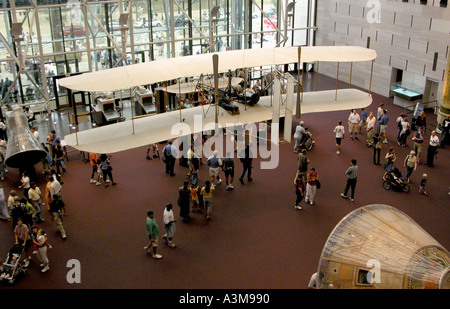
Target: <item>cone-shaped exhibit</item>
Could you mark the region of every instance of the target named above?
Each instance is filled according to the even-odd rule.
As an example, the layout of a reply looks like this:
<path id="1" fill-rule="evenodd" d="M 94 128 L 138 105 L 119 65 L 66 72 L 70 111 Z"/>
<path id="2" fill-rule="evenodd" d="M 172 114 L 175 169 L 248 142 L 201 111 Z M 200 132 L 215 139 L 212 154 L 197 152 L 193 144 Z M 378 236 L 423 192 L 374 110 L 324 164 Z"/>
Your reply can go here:
<path id="1" fill-rule="evenodd" d="M 407 215 L 394 207 L 378 204 L 373 204 L 356 209 L 343 218 L 337 225 L 329 236 L 324 246 L 319 263 L 318 270 L 319 279 L 321 288 L 340 288 L 347 289 L 368 288 L 391 289 L 416 289 L 433 288 L 448 289 L 450 281 L 450 256 L 449 252 Z"/>
<path id="2" fill-rule="evenodd" d="M 5 162 L 6 166 L 13 168 L 19 168 L 27 166 L 31 166 L 41 161 L 46 156 L 46 152 L 42 146 L 31 131 L 25 114 L 20 108 L 7 112 L 7 126 L 9 138 L 8 139 Z"/>

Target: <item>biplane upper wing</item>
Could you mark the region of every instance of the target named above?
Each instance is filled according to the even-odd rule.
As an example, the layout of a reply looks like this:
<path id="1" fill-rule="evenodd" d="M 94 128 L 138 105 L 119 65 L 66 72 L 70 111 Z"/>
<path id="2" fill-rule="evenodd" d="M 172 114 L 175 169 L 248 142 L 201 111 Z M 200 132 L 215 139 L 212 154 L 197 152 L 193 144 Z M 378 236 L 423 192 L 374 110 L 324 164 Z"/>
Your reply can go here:
<path id="1" fill-rule="evenodd" d="M 165 59 L 92 72 L 64 78 L 57 80 L 60 86 L 74 90 L 91 92 L 104 91 L 114 91 L 181 78 L 204 75 L 213 74 L 213 66 L 212 55 L 217 54 L 219 58 L 218 72 L 223 73 L 236 69 L 287 64 L 299 62 L 298 55 L 298 47 L 277 47 L 274 48 L 235 50 Z M 350 62 L 369 61 L 376 58 L 375 50 L 354 46 L 308 46 L 301 48 L 301 62 L 310 63 L 318 61 L 329 62 Z"/>

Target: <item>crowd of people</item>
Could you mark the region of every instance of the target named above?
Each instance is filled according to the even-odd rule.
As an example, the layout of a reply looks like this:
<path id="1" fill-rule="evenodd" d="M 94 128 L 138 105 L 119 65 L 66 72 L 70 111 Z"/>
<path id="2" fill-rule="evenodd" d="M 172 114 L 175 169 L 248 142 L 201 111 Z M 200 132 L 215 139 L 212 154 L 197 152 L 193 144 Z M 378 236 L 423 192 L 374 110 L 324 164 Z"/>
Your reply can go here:
<path id="1" fill-rule="evenodd" d="M 425 164 L 429 167 L 433 167 L 438 148 L 443 148 L 447 143 L 450 124 L 450 115 L 445 118 L 442 125 L 441 141 L 435 129 L 427 129 L 426 116 L 424 110 L 416 117 L 412 117 L 411 124 L 405 113 L 401 113 L 396 120 L 397 130 L 397 144 L 401 147 L 408 147 L 412 149 L 402 161 L 398 161 L 394 146 L 389 147 L 384 157 L 384 164 L 380 162 L 381 153 L 385 144 L 389 144 L 386 132 L 389 121 L 388 111 L 382 103 L 375 111 L 368 112 L 362 107 L 360 115 L 356 109 L 352 109 L 347 120 L 351 140 L 359 140 L 358 135 L 363 135 L 366 147 L 373 150 L 372 159 L 374 165 L 382 165 L 387 174 L 391 174 L 395 182 L 410 184 L 412 174 L 420 164 Z M 294 151 L 299 153 L 297 158 L 298 162 L 297 172 L 294 179 L 296 198 L 294 205 L 294 209 L 302 209 L 300 202 L 304 199 L 306 203 L 312 204 L 317 190 L 320 186 L 319 178 L 314 167 L 307 167 L 310 162 L 306 155 L 307 151 L 299 148 L 300 142 L 305 131 L 303 122 L 301 120 L 294 133 Z M 350 165 L 345 172 L 347 178 L 345 187 L 340 196 L 354 202 L 358 171 L 357 159 L 353 158 Z M 333 130 L 335 136 L 336 150 L 337 155 L 341 154 L 346 131 L 342 120 L 338 120 L 337 124 Z M 427 196 L 426 185 L 428 175 L 423 173 L 420 182 L 418 192 Z M 401 173 L 399 168 L 394 165 L 398 162 L 405 168 L 405 177 Z M 422 160 L 424 147 L 428 143 L 426 159 Z M 426 135 L 426 130 L 430 131 L 428 139 Z M 411 138 L 412 144 L 407 141 Z"/>
<path id="2" fill-rule="evenodd" d="M 230 191 L 234 189 L 233 183 L 235 175 L 235 164 L 233 155 L 228 151 L 225 157 L 221 158 L 218 151 L 214 151 L 212 155 L 208 157 L 206 163 L 202 162 L 202 153 L 197 146 L 202 145 L 207 137 L 194 134 L 190 148 L 186 153 L 187 165 L 188 169 L 187 178 L 178 190 L 178 194 L 177 203 L 180 209 L 179 214 L 183 222 L 189 222 L 191 219 L 191 213 L 203 213 L 207 221 L 212 220 L 213 200 L 214 190 L 223 183 L 222 176 L 225 180 L 225 190 Z M 147 251 L 151 251 L 154 258 L 159 259 L 163 257 L 157 253 L 159 230 L 157 221 L 154 217 L 154 210 L 149 210 L 147 214 L 147 236 L 149 240 L 149 244 L 143 248 Z M 252 179 L 253 156 L 251 150 L 251 144 L 246 144 L 240 151 L 239 159 L 242 164 L 243 169 L 239 179 L 241 185 L 245 184 L 245 180 L 251 183 Z M 171 176 L 175 175 L 174 171 L 176 160 L 180 150 L 174 145 L 172 141 L 168 141 L 162 150 L 161 158 L 165 165 L 165 173 Z M 163 236 L 169 247 L 175 247 L 173 240 L 175 232 L 175 221 L 171 202 L 164 209 L 163 219 L 164 229 L 166 233 Z M 207 165 L 209 178 L 205 180 L 203 186 L 199 181 L 199 168 L 205 164 Z M 156 149 L 152 157 L 157 158 L 160 157 L 156 147 L 149 146 L 148 149 Z M 149 155 L 149 151 L 147 151 L 147 160 Z"/>
<path id="3" fill-rule="evenodd" d="M 56 134 L 55 130 L 51 130 L 45 140 L 41 145 L 45 152 L 42 161 L 43 173 L 46 177 L 47 182 L 42 190 L 37 183 L 37 177 L 35 168 L 19 168 L 20 174 L 19 185 L 15 188 L 11 188 L 8 196 L 0 185 L 0 214 L 2 219 L 12 223 L 13 244 L 22 248 L 21 261 L 17 261 L 25 267 L 29 266 L 32 257 L 29 253 L 29 248 L 34 247 L 32 254 L 37 256 L 42 272 L 46 272 L 51 268 L 47 252 L 51 247 L 47 241 L 47 235 L 40 225 L 44 222 L 43 213 L 46 208 L 56 229 L 64 241 L 67 237 L 63 224 L 63 219 L 67 214 L 62 197 L 62 188 L 63 182 L 61 178 L 67 171 L 65 162 L 66 156 L 61 144 L 61 138 Z M 6 125 L 1 121 L 0 126 L 1 135 L 0 140 L 0 179 L 5 180 L 7 171 L 5 164 L 7 145 Z M 24 112 L 27 116 L 29 128 L 35 139 L 40 142 L 38 127 L 33 125 L 35 118 L 30 109 L 26 108 Z M 10 279 L 7 274 L 3 274 L 2 279 Z M 12 111 L 11 107 L 7 105 L 7 111 Z"/>

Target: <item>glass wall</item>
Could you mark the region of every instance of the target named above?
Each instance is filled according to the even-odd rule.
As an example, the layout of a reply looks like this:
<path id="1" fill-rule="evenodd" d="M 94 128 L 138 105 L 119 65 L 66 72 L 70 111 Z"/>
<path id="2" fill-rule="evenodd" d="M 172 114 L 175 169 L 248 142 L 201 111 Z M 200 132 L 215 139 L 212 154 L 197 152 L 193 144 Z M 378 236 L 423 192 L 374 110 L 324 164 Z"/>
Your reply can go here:
<path id="1" fill-rule="evenodd" d="M 53 109 L 65 105 L 63 89 L 58 88 L 58 79 L 69 75 L 173 57 L 236 49 L 299 45 L 307 45 L 314 31 L 310 17 L 316 1 L 308 0 L 296 1 L 293 10 L 287 12 L 289 0 L 135 0 L 121 1 L 115 0 L 82 2 L 78 0 L 37 0 L 36 8 L 27 0 L 0 0 L 0 87 L 2 103 L 51 102 Z"/>

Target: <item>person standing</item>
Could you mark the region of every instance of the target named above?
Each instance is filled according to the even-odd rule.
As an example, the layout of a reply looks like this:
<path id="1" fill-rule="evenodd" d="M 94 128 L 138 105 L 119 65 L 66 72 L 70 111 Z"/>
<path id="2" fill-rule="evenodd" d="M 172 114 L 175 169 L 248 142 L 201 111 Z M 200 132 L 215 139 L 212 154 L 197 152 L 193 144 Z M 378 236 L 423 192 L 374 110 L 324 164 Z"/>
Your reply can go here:
<path id="1" fill-rule="evenodd" d="M 361 130 L 363 127 L 365 131 L 366 129 L 367 121 L 369 114 L 365 109 L 366 108 L 362 108 L 361 111 L 362 112 L 361 117 L 361 121 L 359 125 L 359 133 L 361 133 Z"/>
<path id="2" fill-rule="evenodd" d="M 422 176 L 422 178 L 420 182 L 419 190 L 419 194 L 421 194 L 428 195 L 426 191 L 427 176 L 428 175 L 424 173 Z"/>
<path id="3" fill-rule="evenodd" d="M 417 158 L 415 155 L 415 151 L 413 150 L 411 150 L 409 155 L 407 155 L 404 161 L 404 166 L 406 167 L 406 171 L 405 178 L 406 183 L 409 183 L 410 181 L 410 177 L 413 171 L 415 171 L 417 168 Z"/>
<path id="4" fill-rule="evenodd" d="M 175 224 L 176 220 L 175 220 L 172 208 L 172 203 L 167 203 L 163 213 L 163 220 L 164 226 L 166 233 L 163 237 L 167 242 L 168 246 L 173 248 L 177 246 L 173 243 L 173 237 L 175 233 L 176 229 Z"/>
<path id="5" fill-rule="evenodd" d="M 373 145 L 373 137 L 376 130 L 375 126 L 376 122 L 376 118 L 374 117 L 372 112 L 370 112 L 367 122 L 367 128 L 366 126 L 367 136 L 367 145 L 365 146 L 369 147 Z"/>
<path id="6" fill-rule="evenodd" d="M 54 161 L 56 165 L 56 172 L 61 175 L 60 168 L 62 169 L 62 174 L 66 174 L 66 167 L 64 162 L 65 154 L 62 148 L 61 149 L 61 145 L 57 144 L 55 148 L 54 159 Z"/>
<path id="7" fill-rule="evenodd" d="M 118 183 L 113 180 L 112 169 L 110 161 L 110 158 L 105 154 L 101 154 L 100 159 L 100 165 L 103 175 L 105 183 L 105 187 L 107 187 L 109 186 L 109 182 L 112 182 L 112 185 L 116 185 Z"/>
<path id="8" fill-rule="evenodd" d="M 382 115 L 379 121 L 380 127 L 380 136 L 383 140 L 383 143 L 388 144 L 386 131 L 389 119 L 389 117 L 387 114 L 387 110 L 384 110 Z"/>
<path id="9" fill-rule="evenodd" d="M 64 241 L 67 237 L 67 235 L 62 222 L 64 216 L 67 216 L 67 213 L 65 213 L 65 205 L 58 195 L 54 195 L 53 198 L 52 202 L 50 203 L 49 210 L 51 215 L 51 219 L 55 221 L 56 226 L 57 230 L 61 233 L 62 238 Z"/>
<path id="10" fill-rule="evenodd" d="M 294 182 L 296 196 L 296 200 L 294 206 L 295 209 L 300 210 L 303 208 L 300 205 L 305 193 L 305 187 L 303 179 L 303 175 L 301 173 L 297 172 L 295 177 Z"/>
<path id="11" fill-rule="evenodd" d="M 307 178 L 305 202 L 308 203 L 309 201 L 310 205 L 312 205 L 316 194 L 317 188 L 316 181 L 320 180 L 319 179 L 318 175 L 315 170 L 315 168 L 311 168 L 309 174 L 308 172 Z"/>
<path id="12" fill-rule="evenodd" d="M 443 148 L 448 144 L 450 125 L 450 115 L 446 115 L 448 116 L 443 120 L 442 127 L 442 131 L 440 147 L 438 148 Z"/>
<path id="13" fill-rule="evenodd" d="M 405 117 L 406 117 L 405 113 L 401 113 L 399 117 L 396 119 L 397 127 L 397 142 L 400 146 L 401 141 L 400 139 L 401 135 L 402 127 L 403 129 L 402 123 Z"/>
<path id="14" fill-rule="evenodd" d="M 203 195 L 203 201 L 206 212 L 206 219 L 209 220 L 210 220 L 212 209 L 212 190 L 213 192 L 215 188 L 213 184 L 208 180 L 206 181 L 205 182 L 205 187 L 202 187 L 201 192 L 202 197 Z"/>
<path id="15" fill-rule="evenodd" d="M 351 160 L 352 165 L 346 170 L 347 179 L 346 186 L 344 192 L 345 193 L 341 193 L 341 197 L 346 198 L 348 198 L 347 194 L 348 194 L 349 189 L 351 189 L 351 192 L 350 201 L 354 202 L 354 197 L 357 180 L 357 176 L 358 170 L 357 162 L 356 158 Z"/>
<path id="16" fill-rule="evenodd" d="M 297 158 L 298 162 L 297 171 L 302 174 L 304 182 L 307 178 L 307 175 L 309 160 L 306 156 L 306 150 L 304 149 L 303 148 Z"/>
<path id="17" fill-rule="evenodd" d="M 182 187 L 180 187 L 178 191 L 179 195 L 177 202 L 179 207 L 180 207 L 180 217 L 184 218 L 183 219 L 183 222 L 189 222 L 191 218 L 190 219 L 189 213 L 190 215 L 190 195 L 191 191 L 188 187 L 188 181 L 184 181 L 184 183 Z"/>
<path id="18" fill-rule="evenodd" d="M 90 184 L 94 184 L 97 182 L 94 178 L 98 168 L 98 157 L 97 153 L 93 152 L 90 152 L 89 155 L 89 159 L 92 170 L 91 175 Z"/>
<path id="19" fill-rule="evenodd" d="M 345 130 L 343 125 L 342 124 L 342 120 L 341 122 L 339 119 L 338 124 L 334 129 L 336 141 L 336 145 L 337 149 L 336 154 L 340 155 L 340 147 L 341 143 L 344 138 L 345 134 Z"/>
<path id="20" fill-rule="evenodd" d="M 159 254 L 157 254 L 159 232 L 159 230 L 153 211 L 149 210 L 147 213 L 146 225 L 147 231 L 147 236 L 149 240 L 149 244 L 148 245 L 144 247 L 144 250 L 148 251 L 151 247 L 153 252 L 152 257 L 156 259 L 160 259 L 163 257 Z"/>
<path id="21" fill-rule="evenodd" d="M 420 166 L 421 162 L 421 155 L 423 148 L 424 138 L 422 130 L 422 127 L 419 127 L 417 131 L 415 132 L 413 137 L 414 145 L 414 150 L 416 154 L 417 158 L 417 162 Z"/>
<path id="22" fill-rule="evenodd" d="M 250 145 L 246 145 L 243 157 L 240 158 L 240 160 L 243 164 L 243 170 L 239 180 L 243 185 L 244 183 L 243 179 L 247 171 L 247 178 L 248 182 L 250 182 L 254 179 L 251 178 L 252 168 L 252 162 L 253 158 L 252 153 L 250 150 Z"/>
<path id="23" fill-rule="evenodd" d="M 359 139 L 357 136 L 358 130 L 359 132 L 359 127 L 358 127 L 361 120 L 359 114 L 357 114 L 357 110 L 355 109 L 354 108 L 348 118 L 348 122 L 350 135 L 350 138 L 352 141 L 354 137 L 357 141 Z"/>
<path id="24" fill-rule="evenodd" d="M 433 130 L 430 137 L 429 144 L 427 152 L 427 166 L 429 167 L 433 167 L 434 165 L 434 158 L 437 152 L 437 149 L 439 145 L 439 138 L 437 135 L 435 130 Z"/>
<path id="25" fill-rule="evenodd" d="M 381 118 L 383 115 L 384 107 L 384 103 L 381 103 L 377 109 L 377 114 L 376 119 L 377 125 L 376 132 L 380 133 L 380 122 L 379 122 Z"/>
<path id="26" fill-rule="evenodd" d="M 222 167 L 225 175 L 226 188 L 227 190 L 231 190 L 234 188 L 232 184 L 234 179 L 234 161 L 230 153 L 228 152 L 227 151 L 226 158 L 224 158 Z"/>
<path id="27" fill-rule="evenodd" d="M 28 267 L 31 259 L 31 256 L 26 257 L 28 250 L 30 246 L 30 238 L 29 233 L 30 235 L 29 229 L 26 224 L 25 225 L 20 217 L 17 221 L 17 224 L 14 229 L 15 244 L 22 246 L 23 248 L 24 263 L 24 267 Z"/>
<path id="28" fill-rule="evenodd" d="M 208 158 L 207 160 L 207 164 L 209 167 L 209 174 L 211 178 L 211 182 L 213 185 L 215 181 L 217 178 L 218 183 L 216 184 L 220 184 L 222 181 L 219 175 L 222 164 L 222 160 L 218 157 L 218 151 L 216 150 L 213 155 Z"/>
<path id="29" fill-rule="evenodd" d="M 32 181 L 30 190 L 28 192 L 28 199 L 30 202 L 34 207 L 36 211 L 33 214 L 33 221 L 39 222 L 43 222 L 44 220 L 41 215 L 42 213 L 42 194 L 40 188 L 35 184 L 37 183 L 33 182 Z"/>
<path id="30" fill-rule="evenodd" d="M 27 172 L 23 172 L 22 175 L 21 181 L 21 185 L 18 187 L 21 189 L 23 189 L 23 194 L 28 200 L 28 192 L 31 186 L 30 185 L 30 179 Z"/>
<path id="31" fill-rule="evenodd" d="M 162 151 L 165 162 L 166 168 L 165 173 L 170 175 L 171 176 L 175 176 L 174 169 L 175 164 L 176 160 L 176 155 L 177 157 L 178 152 L 175 146 L 173 146 L 173 142 L 170 140 L 166 146 L 164 147 Z"/>
<path id="32" fill-rule="evenodd" d="M 301 121 L 300 122 L 297 126 L 293 137 L 295 142 L 294 148 L 293 150 L 294 152 L 298 152 L 303 136 L 305 133 L 304 123 L 305 122 Z"/>
<path id="33" fill-rule="evenodd" d="M 32 240 L 37 247 L 37 256 L 41 263 L 40 265 L 42 268 L 41 272 L 45 273 L 46 272 L 50 269 L 49 265 L 49 261 L 47 253 L 48 248 L 47 245 L 47 236 L 44 231 L 43 229 L 39 229 L 37 235 L 36 240 Z"/>
<path id="34" fill-rule="evenodd" d="M 403 147 L 407 146 L 406 145 L 408 135 L 409 137 L 410 131 L 410 126 L 409 124 L 408 119 L 405 115 L 402 119 L 401 124 L 401 130 L 399 134 L 399 145 Z"/>
<path id="35" fill-rule="evenodd" d="M 420 114 L 417 118 L 415 123 L 417 127 L 422 128 L 423 135 L 425 136 L 426 134 L 426 115 L 424 111 L 422 110 Z"/>

